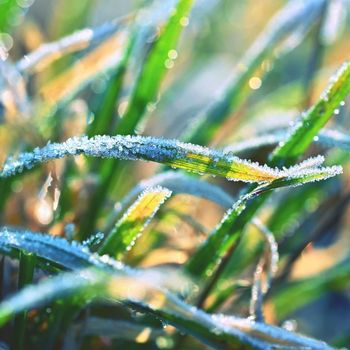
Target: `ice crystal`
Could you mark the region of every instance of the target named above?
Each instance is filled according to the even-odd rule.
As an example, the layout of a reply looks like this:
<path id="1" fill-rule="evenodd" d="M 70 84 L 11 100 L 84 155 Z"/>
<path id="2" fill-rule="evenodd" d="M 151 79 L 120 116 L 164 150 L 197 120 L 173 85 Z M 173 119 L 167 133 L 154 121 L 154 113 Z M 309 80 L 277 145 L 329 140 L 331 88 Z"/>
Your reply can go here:
<path id="1" fill-rule="evenodd" d="M 90 139 L 85 136 L 71 138 L 62 143 L 50 143 L 42 148 L 35 148 L 32 152 L 22 153 L 15 159 L 9 157 L 0 173 L 0 177 L 5 178 L 21 172 L 25 169 L 29 169 L 38 164 L 55 159 L 82 154 L 87 156 L 107 158 L 115 158 L 127 160 L 139 160 L 159 162 L 201 174 L 205 173 L 224 176 L 230 180 L 250 182 L 270 182 L 276 179 L 302 176 L 321 171 L 318 167 L 303 169 L 294 166 L 288 169 L 281 169 L 273 168 L 233 156 L 219 151 L 196 145 L 175 140 L 138 136 L 96 136 Z M 327 177 L 337 175 L 340 171 L 340 167 L 322 168 L 323 173 L 328 173 Z"/>

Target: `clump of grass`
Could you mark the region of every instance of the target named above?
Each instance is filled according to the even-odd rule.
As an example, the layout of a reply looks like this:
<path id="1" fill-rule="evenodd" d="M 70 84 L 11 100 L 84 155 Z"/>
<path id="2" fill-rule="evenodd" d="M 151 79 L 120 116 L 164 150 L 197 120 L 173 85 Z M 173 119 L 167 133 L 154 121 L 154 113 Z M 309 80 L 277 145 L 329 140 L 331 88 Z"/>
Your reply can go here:
<path id="1" fill-rule="evenodd" d="M 0 124 L 1 145 L 0 196 L 1 220 L 0 234 L 1 272 L 0 332 L 4 348 L 14 349 L 202 349 L 327 349 L 350 344 L 346 329 L 320 337 L 317 322 L 310 332 L 303 328 L 297 331 L 289 319 L 311 306 L 317 315 L 317 303 L 334 292 L 345 293 L 349 286 L 350 266 L 347 245 L 346 224 L 341 221 L 349 201 L 347 178 L 350 138 L 345 129 L 346 122 L 333 116 L 346 112 L 345 101 L 350 91 L 350 63 L 346 61 L 332 74 L 323 69 L 321 58 L 329 41 L 321 42 L 338 14 L 336 6 L 325 1 L 289 1 L 269 22 L 243 57 L 219 97 L 181 112 L 180 129 L 176 138 L 165 128 L 163 137 L 157 136 L 156 121 L 175 116 L 171 101 L 181 104 L 182 86 L 191 86 L 194 66 L 201 64 L 203 49 L 196 50 L 194 44 L 206 21 L 222 10 L 223 2 L 180 0 L 172 2 L 154 1 L 121 18 L 93 28 L 72 30 L 71 18 L 57 22 L 54 32 L 68 35 L 41 45 L 25 55 L 10 51 L 8 34 L 0 36 Z M 280 88 L 303 91 L 297 102 L 298 107 L 316 100 L 291 120 L 266 128 L 266 116 L 254 116 L 254 110 L 263 110 L 265 100 L 272 101 L 267 111 L 272 113 L 274 104 L 287 114 L 288 94 L 276 103 L 274 66 L 285 72 L 294 59 L 285 56 L 277 58 L 276 51 L 304 54 L 306 44 L 312 48 L 306 74 Z M 12 32 L 11 12 L 22 13 L 24 5 L 5 2 L 0 7 L 0 23 L 4 32 Z M 85 24 L 87 10 L 93 8 L 93 2 L 76 7 L 77 23 Z M 259 97 L 263 74 L 272 91 Z M 317 248 L 332 233 L 333 243 Z M 328 86 L 315 82 L 325 75 L 329 81 Z M 324 90 L 317 99 L 313 96 L 320 84 Z M 245 128 L 254 132 L 246 137 L 239 137 Z M 69 8 L 69 2 L 61 0 L 60 8 Z M 301 321 L 311 324 L 306 313 Z M 316 257 L 328 263 L 321 267 Z M 190 117 L 190 125 L 183 122 Z"/>

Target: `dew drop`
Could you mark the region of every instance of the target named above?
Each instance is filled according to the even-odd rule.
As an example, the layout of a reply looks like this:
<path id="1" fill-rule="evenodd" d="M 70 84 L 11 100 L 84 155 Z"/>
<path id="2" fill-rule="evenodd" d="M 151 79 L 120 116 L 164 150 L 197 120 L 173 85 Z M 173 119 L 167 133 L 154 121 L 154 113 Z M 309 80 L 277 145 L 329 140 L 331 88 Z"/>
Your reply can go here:
<path id="1" fill-rule="evenodd" d="M 174 60 L 178 57 L 178 52 L 176 50 L 172 49 L 173 50 L 169 50 L 168 55 L 169 59 Z"/>
<path id="2" fill-rule="evenodd" d="M 170 69 L 174 67 L 174 61 L 170 59 L 166 59 L 168 60 L 165 60 L 164 64 L 167 69 Z"/>
<path id="3" fill-rule="evenodd" d="M 184 16 L 184 18 L 183 16 L 180 20 L 180 25 L 184 27 L 188 26 L 189 22 L 189 18 Z"/>

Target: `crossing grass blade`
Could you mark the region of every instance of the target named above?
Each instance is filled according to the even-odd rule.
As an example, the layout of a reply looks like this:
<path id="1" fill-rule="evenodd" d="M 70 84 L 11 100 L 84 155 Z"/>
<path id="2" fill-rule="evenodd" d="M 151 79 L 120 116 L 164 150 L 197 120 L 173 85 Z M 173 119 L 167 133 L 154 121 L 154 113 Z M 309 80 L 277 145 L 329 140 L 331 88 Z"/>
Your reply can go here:
<path id="1" fill-rule="evenodd" d="M 116 224 L 112 231 L 108 235 L 102 246 L 100 247 L 99 251 L 100 255 L 107 254 L 120 260 L 126 252 L 134 245 L 137 239 L 142 233 L 145 228 L 150 222 L 162 204 L 170 197 L 171 193 L 168 189 L 160 187 L 156 187 L 154 188 L 150 188 L 146 190 L 140 195 L 138 199 L 128 210 L 124 215 Z"/>
<path id="2" fill-rule="evenodd" d="M 261 185 L 257 187 L 252 191 L 240 197 L 230 210 L 228 210 L 222 220 L 213 232 L 191 258 L 186 267 L 187 271 L 193 275 L 202 277 L 212 275 L 214 269 L 222 257 L 233 244 L 237 243 L 238 235 L 229 235 L 232 226 L 239 218 L 240 214 L 244 211 L 249 201 L 254 200 L 256 196 L 261 196 L 274 189 L 285 187 L 303 185 L 309 182 L 320 181 L 326 179 L 330 176 L 330 173 L 320 171 L 317 174 L 312 172 L 306 175 L 293 179 L 289 178 L 285 179 L 278 179 L 266 185 Z"/>
<path id="3" fill-rule="evenodd" d="M 301 156 L 324 125 L 332 116 L 335 108 L 343 101 L 350 91 L 350 65 L 347 61 L 332 78 L 329 86 L 324 92 L 316 104 L 310 108 L 296 125 L 291 129 L 282 145 L 276 148 L 271 157 L 269 164 L 283 166 L 293 164 L 297 158 Z M 191 259 L 188 266 L 188 270 L 196 274 L 203 275 L 212 273 L 214 268 L 218 263 L 218 258 L 224 256 L 229 250 L 233 251 L 241 236 L 245 226 L 252 218 L 268 197 L 268 194 L 264 194 L 252 200 L 248 203 L 245 199 L 250 199 L 255 194 L 256 188 L 248 188 L 245 195 L 243 195 L 244 202 L 244 206 L 239 206 L 234 210 L 225 216 L 224 220 Z M 211 258 L 209 253 L 214 245 L 221 253 Z M 298 141 L 302 135 L 306 136 L 307 142 L 303 141 L 299 146 Z M 229 257 L 224 258 L 224 266 L 228 263 Z M 293 144 L 297 149 L 293 151 L 291 149 Z M 206 260 L 202 260 L 205 255 Z M 224 270 L 223 266 L 220 271 Z M 276 184 L 278 187 L 278 180 Z"/>
<path id="4" fill-rule="evenodd" d="M 156 40 L 153 44 L 143 64 L 128 102 L 127 108 L 122 118 L 119 122 L 114 132 L 116 134 L 134 134 L 137 126 L 143 118 L 148 104 L 154 102 L 159 91 L 161 83 L 166 73 L 167 69 L 165 66 L 166 61 L 169 60 L 169 52 L 176 49 L 177 43 L 184 26 L 188 21 L 188 17 L 192 6 L 193 0 L 178 0 L 177 4 L 165 24 L 162 25 L 160 32 Z M 89 207 L 86 215 L 89 219 L 84 224 L 82 232 L 89 228 L 94 228 L 99 212 L 96 208 L 101 208 L 103 200 L 110 189 L 111 183 L 118 175 L 118 169 L 120 169 L 120 162 L 113 160 L 105 160 L 101 166 L 100 175 L 100 184 L 97 189 L 93 201 L 94 205 Z"/>
<path id="5" fill-rule="evenodd" d="M 224 153 L 228 153 L 233 154 L 238 156 L 242 154 L 246 154 L 252 152 L 257 152 L 263 148 L 268 147 L 277 147 L 279 143 L 284 141 L 287 136 L 287 129 L 279 130 L 278 131 L 259 135 L 251 137 L 247 140 L 237 142 L 227 146 L 223 149 Z M 350 150 L 350 137 L 347 133 L 337 130 L 325 128 L 320 131 L 316 138 L 314 136 L 312 143 L 327 148 L 339 148 L 348 151 Z"/>

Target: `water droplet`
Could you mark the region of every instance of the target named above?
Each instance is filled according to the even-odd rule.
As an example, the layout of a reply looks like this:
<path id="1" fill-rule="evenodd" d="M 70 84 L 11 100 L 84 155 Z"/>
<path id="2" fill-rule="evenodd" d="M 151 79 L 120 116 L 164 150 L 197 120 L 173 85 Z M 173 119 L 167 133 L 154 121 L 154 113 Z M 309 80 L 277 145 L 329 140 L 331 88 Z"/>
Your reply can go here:
<path id="1" fill-rule="evenodd" d="M 165 60 L 164 64 L 167 69 L 170 69 L 174 67 L 174 61 L 170 59 L 166 59 L 168 60 Z"/>
<path id="2" fill-rule="evenodd" d="M 319 141 L 319 136 L 314 136 L 313 139 L 315 142 Z"/>
<path id="3" fill-rule="evenodd" d="M 175 60 L 178 56 L 178 52 L 176 50 L 172 49 L 173 50 L 169 50 L 168 55 L 169 59 Z"/>
<path id="4" fill-rule="evenodd" d="M 185 27 L 188 26 L 189 22 L 189 18 L 184 16 L 184 17 L 181 18 L 180 21 L 181 26 Z"/>
<path id="5" fill-rule="evenodd" d="M 249 81 L 249 87 L 254 90 L 256 90 L 260 88 L 262 84 L 262 80 L 258 77 L 252 77 Z"/>

